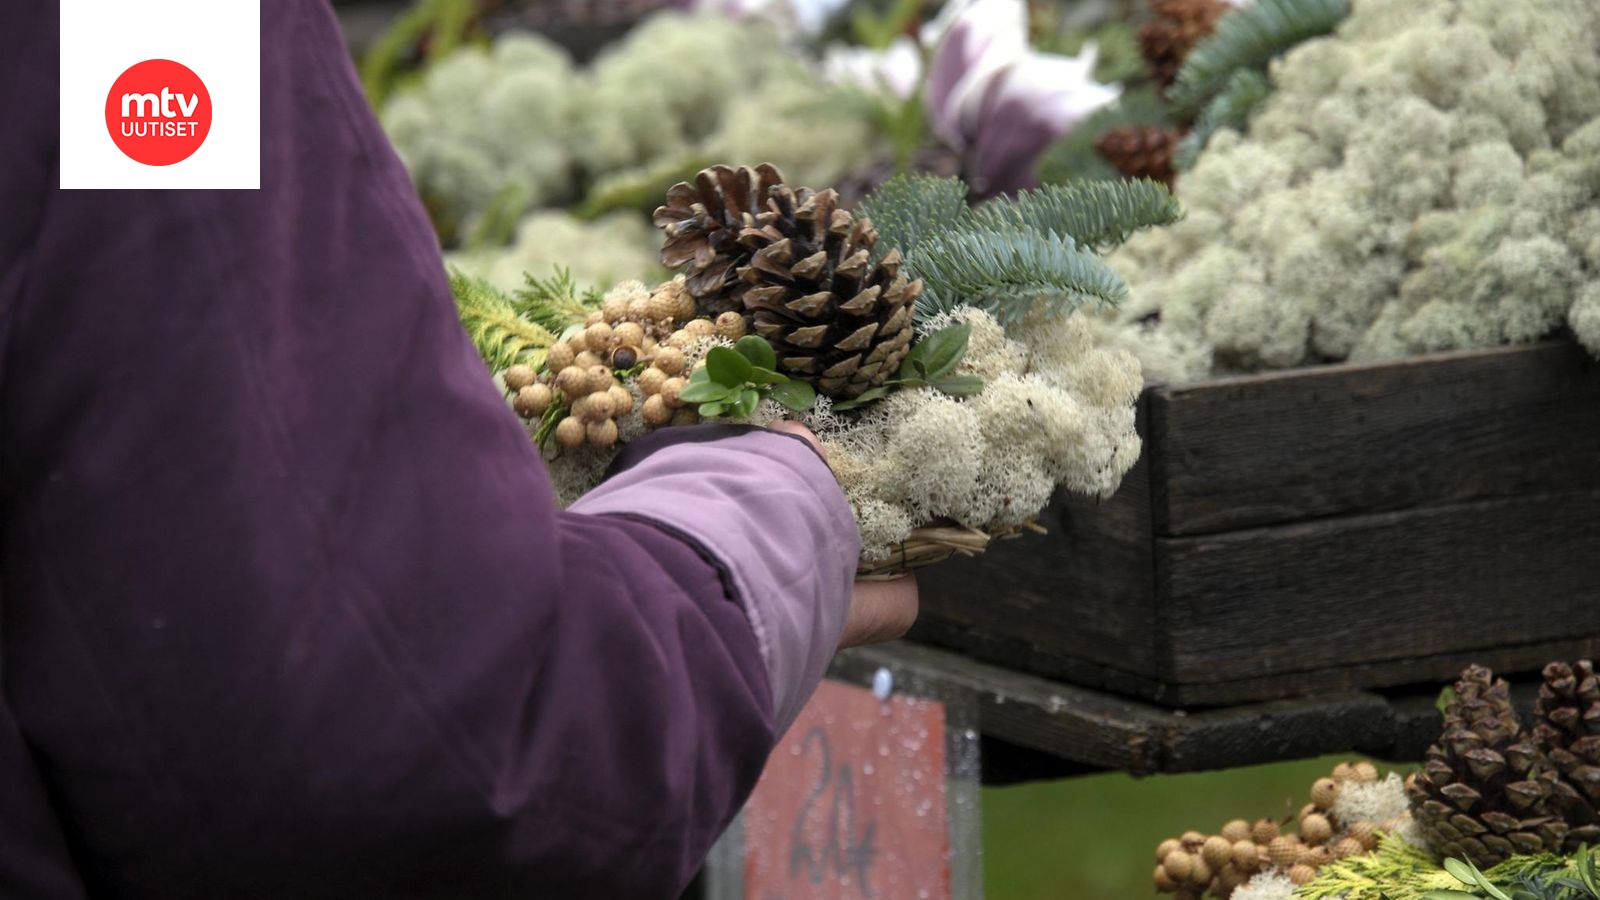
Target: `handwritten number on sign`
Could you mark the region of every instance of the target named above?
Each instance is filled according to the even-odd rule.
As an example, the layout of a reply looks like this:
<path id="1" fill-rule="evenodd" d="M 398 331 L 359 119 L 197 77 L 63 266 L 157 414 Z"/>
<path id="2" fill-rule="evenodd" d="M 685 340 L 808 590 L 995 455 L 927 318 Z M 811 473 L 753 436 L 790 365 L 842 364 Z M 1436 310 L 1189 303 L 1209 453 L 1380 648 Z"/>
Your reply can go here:
<path id="1" fill-rule="evenodd" d="M 802 869 L 812 884 L 822 884 L 831 870 L 838 877 L 854 874 L 862 897 L 872 897 L 867 877 L 876 856 L 874 844 L 876 824 L 869 822 L 857 833 L 857 799 L 853 773 L 848 765 L 839 765 L 835 774 L 832 751 L 827 734 L 821 727 L 814 727 L 806 734 L 802 744 L 802 752 L 809 755 L 814 744 L 818 748 L 821 759 L 819 774 L 793 824 L 789 871 L 790 878 L 798 877 Z M 826 842 L 819 855 L 806 836 L 806 825 L 831 785 L 832 793 L 826 809 Z"/>

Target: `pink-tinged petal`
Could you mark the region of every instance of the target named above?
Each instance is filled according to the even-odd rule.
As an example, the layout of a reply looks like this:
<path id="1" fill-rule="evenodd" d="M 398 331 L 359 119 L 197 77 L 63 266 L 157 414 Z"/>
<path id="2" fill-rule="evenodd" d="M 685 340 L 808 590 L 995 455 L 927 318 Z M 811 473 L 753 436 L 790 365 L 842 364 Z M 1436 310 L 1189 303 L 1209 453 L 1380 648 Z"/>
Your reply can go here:
<path id="1" fill-rule="evenodd" d="M 1027 53 L 1027 12 L 1024 0 L 975 0 L 965 7 L 941 41 L 932 65 L 927 86 L 926 100 L 931 126 L 940 138 L 955 147 L 962 148 L 970 144 L 981 117 L 981 99 L 989 84 L 998 74 Z"/>
<path id="2" fill-rule="evenodd" d="M 1005 71 L 985 94 L 977 140 L 967 156 L 967 174 L 975 192 L 983 197 L 1035 186 L 1037 162 L 1048 147 L 1094 111 L 1116 100 L 1121 90 L 1085 79 L 1074 82 L 1061 80 L 1061 75 L 1078 64 L 1070 58 L 1031 54 Z"/>

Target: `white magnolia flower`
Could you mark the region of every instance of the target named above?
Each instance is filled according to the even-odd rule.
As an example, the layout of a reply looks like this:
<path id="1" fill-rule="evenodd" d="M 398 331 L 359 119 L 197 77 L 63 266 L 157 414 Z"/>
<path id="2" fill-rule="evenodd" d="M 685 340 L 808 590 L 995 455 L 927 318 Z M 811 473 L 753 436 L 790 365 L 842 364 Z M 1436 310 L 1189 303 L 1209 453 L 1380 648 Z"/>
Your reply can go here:
<path id="1" fill-rule="evenodd" d="M 923 69 L 921 52 L 915 41 L 903 35 L 894 41 L 887 49 L 881 50 L 836 43 L 828 48 L 823 61 L 825 77 L 832 83 L 858 87 L 870 91 L 886 93 L 903 100 L 912 96 L 921 80 Z"/>
<path id="2" fill-rule="evenodd" d="M 1090 43 L 1076 58 L 1036 52 L 1028 45 L 1027 10 L 1024 0 L 952 0 L 940 17 L 925 29 L 924 38 L 938 41 L 928 79 L 926 97 L 930 122 L 937 136 L 967 156 L 967 171 L 978 193 L 989 194 L 1031 185 L 1034 166 L 1046 148 L 1093 112 L 1116 100 L 1121 88 L 1095 83 L 1091 74 L 1097 59 L 1097 48 Z"/>

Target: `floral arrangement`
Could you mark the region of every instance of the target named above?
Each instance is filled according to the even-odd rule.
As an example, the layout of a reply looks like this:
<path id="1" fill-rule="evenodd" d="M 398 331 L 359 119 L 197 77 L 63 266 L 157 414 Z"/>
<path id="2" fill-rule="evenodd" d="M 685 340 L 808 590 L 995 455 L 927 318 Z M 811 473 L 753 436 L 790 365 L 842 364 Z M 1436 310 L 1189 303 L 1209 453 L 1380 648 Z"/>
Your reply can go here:
<path id="1" fill-rule="evenodd" d="M 1600 856 L 1589 849 L 1600 844 L 1600 679 L 1591 660 L 1546 665 L 1530 728 L 1518 720 L 1507 683 L 1482 666 L 1470 666 L 1439 701 L 1444 727 L 1421 768 L 1404 779 L 1393 772 L 1383 779 L 1370 763 L 1343 764 L 1311 786 L 1310 801 L 1298 814 L 1298 834 L 1287 835 L 1278 820 L 1232 821 L 1211 837 L 1194 831 L 1159 845 L 1154 879 L 1157 890 L 1196 900 L 1203 895 L 1232 900 L 1600 900 Z"/>
<path id="2" fill-rule="evenodd" d="M 840 208 L 836 191 L 792 188 L 774 166 L 712 168 L 672 188 L 654 220 L 666 236 L 660 261 L 682 274 L 653 287 L 633 280 L 583 295 L 568 278 L 532 279 L 512 295 L 457 272 L 454 284 L 464 323 L 545 454 L 559 494 L 569 502 L 597 483 L 620 446 L 652 429 L 712 420 L 757 424 L 795 417 L 816 431 L 861 525 L 864 574 L 891 572 L 983 548 L 991 537 L 1025 530 L 1059 487 L 1102 496 L 1112 492 L 1140 454 L 1133 407 L 1143 383 L 1132 355 L 1098 348 L 1080 306 L 1117 304 L 1126 289 L 1097 253 L 1140 229 L 1173 222 L 1180 212 L 1165 189 L 1149 181 L 1056 188 L 969 208 L 966 185 L 955 179 L 899 177 L 853 212 Z"/>
<path id="3" fill-rule="evenodd" d="M 1174 229 L 1135 238 L 1111 259 L 1133 287 L 1133 300 L 1103 323 L 1103 334 L 1142 357 L 1147 374 L 1159 381 L 1187 382 L 1224 372 L 1357 360 L 1530 341 L 1567 326 L 1593 352 L 1600 353 L 1600 243 L 1596 243 L 1600 155 L 1600 7 L 1578 0 L 1530 0 L 1511 10 L 1473 0 L 1361 0 L 1333 35 L 1301 43 L 1269 68 L 1273 91 L 1262 100 L 1244 132 L 1221 128 L 1176 188 L 1190 215 Z"/>

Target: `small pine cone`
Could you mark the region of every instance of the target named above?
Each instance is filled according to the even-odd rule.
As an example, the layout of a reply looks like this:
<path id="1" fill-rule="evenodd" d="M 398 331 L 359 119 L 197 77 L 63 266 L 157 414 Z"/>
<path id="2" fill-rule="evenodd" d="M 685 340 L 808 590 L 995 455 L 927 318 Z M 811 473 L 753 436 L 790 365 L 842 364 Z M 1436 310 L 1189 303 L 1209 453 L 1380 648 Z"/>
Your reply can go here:
<path id="1" fill-rule="evenodd" d="M 1220 870 L 1231 862 L 1232 856 L 1232 844 L 1225 838 L 1218 836 L 1212 836 L 1207 838 L 1202 846 L 1201 856 L 1213 870 Z"/>
<path id="2" fill-rule="evenodd" d="M 660 395 L 651 395 L 646 398 L 642 407 L 641 416 L 646 425 L 653 428 L 665 426 L 673 419 L 673 410 Z"/>
<path id="3" fill-rule="evenodd" d="M 1268 855 L 1273 865 L 1283 868 L 1288 868 L 1298 863 L 1304 845 L 1296 838 L 1292 836 L 1280 836 L 1271 840 L 1268 846 Z"/>
<path id="4" fill-rule="evenodd" d="M 1315 879 L 1317 873 L 1315 869 L 1308 865 L 1295 865 L 1289 869 L 1288 874 L 1289 879 L 1297 886 L 1305 885 Z"/>
<path id="5" fill-rule="evenodd" d="M 1224 0 L 1152 0 L 1151 7 L 1156 17 L 1139 29 L 1137 38 L 1142 53 L 1158 81 L 1164 86 L 1171 85 L 1192 49 L 1213 32 L 1218 19 L 1232 7 Z"/>
<path id="6" fill-rule="evenodd" d="M 1279 828 L 1277 823 L 1270 819 L 1260 819 L 1252 827 L 1252 839 L 1256 844 L 1266 845 L 1279 836 Z"/>
<path id="7" fill-rule="evenodd" d="M 1330 810 L 1338 798 L 1339 790 L 1339 783 L 1332 778 L 1320 778 L 1313 784 L 1310 795 L 1313 803 L 1320 810 Z"/>
<path id="8" fill-rule="evenodd" d="M 608 448 L 616 444 L 619 434 L 619 429 L 615 420 L 609 418 L 598 422 L 590 422 L 586 428 L 586 437 L 589 444 L 599 448 Z"/>
<path id="9" fill-rule="evenodd" d="M 1334 858 L 1342 859 L 1363 854 L 1367 848 L 1358 840 L 1352 837 L 1345 837 L 1338 841 L 1333 848 Z"/>
<path id="10" fill-rule="evenodd" d="M 585 442 L 587 435 L 584 423 L 578 417 L 570 416 L 560 421 L 555 430 L 555 437 L 558 444 L 566 448 L 576 448 Z"/>
<path id="11" fill-rule="evenodd" d="M 1358 841 L 1363 849 L 1370 851 L 1378 846 L 1379 829 L 1370 822 L 1358 822 L 1351 825 L 1346 831 L 1346 837 Z"/>
<path id="12" fill-rule="evenodd" d="M 1304 818 L 1301 823 L 1301 836 L 1306 843 L 1316 845 L 1325 843 L 1332 837 L 1333 831 L 1331 823 L 1327 817 L 1317 813 L 1312 813 Z"/>
<path id="13" fill-rule="evenodd" d="M 693 318 L 696 312 L 694 298 L 690 295 L 684 278 L 680 277 L 661 284 L 648 300 L 646 316 L 649 320 L 659 323 L 673 322 L 681 324 Z"/>
<path id="14" fill-rule="evenodd" d="M 558 372 L 574 364 L 577 352 L 567 343 L 563 342 L 555 344 L 547 351 L 546 360 L 546 371 Z"/>
<path id="15" fill-rule="evenodd" d="M 1165 868 L 1161 865 L 1157 865 L 1154 870 L 1153 880 L 1155 889 L 1158 893 L 1174 893 L 1178 887 L 1178 883 L 1173 880 L 1166 872 Z"/>
<path id="16" fill-rule="evenodd" d="M 1232 847 L 1232 862 L 1235 867 L 1242 871 L 1252 872 L 1260 868 L 1262 864 L 1260 847 L 1247 839 L 1235 842 Z"/>
<path id="17" fill-rule="evenodd" d="M 644 395 L 653 395 L 659 393 L 662 384 L 667 380 L 668 376 L 664 371 L 656 367 L 644 369 L 638 376 L 636 382 Z"/>
<path id="18" fill-rule="evenodd" d="M 1182 842 L 1175 838 L 1169 838 L 1159 844 L 1156 853 L 1156 859 L 1158 863 L 1163 861 L 1172 853 L 1182 849 Z"/>
<path id="19" fill-rule="evenodd" d="M 1131 178 L 1149 178 L 1172 186 L 1176 174 L 1174 159 L 1177 147 L 1183 136 L 1181 129 L 1147 125 L 1130 125 L 1105 131 L 1095 142 L 1096 152 L 1121 173 Z"/>
<path id="20" fill-rule="evenodd" d="M 1249 839 L 1251 831 L 1250 823 L 1242 819 L 1236 819 L 1225 824 L 1220 831 L 1220 835 L 1233 843 Z"/>

